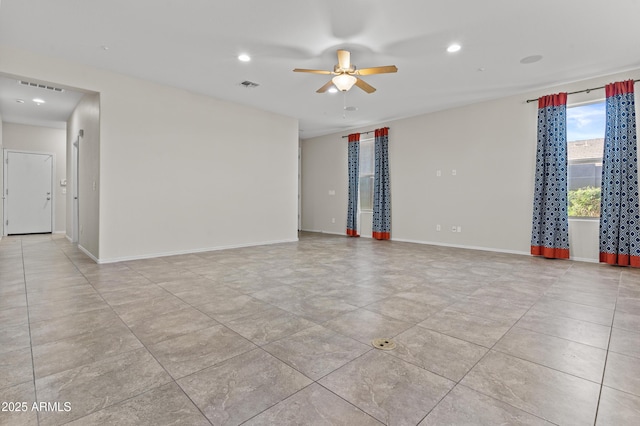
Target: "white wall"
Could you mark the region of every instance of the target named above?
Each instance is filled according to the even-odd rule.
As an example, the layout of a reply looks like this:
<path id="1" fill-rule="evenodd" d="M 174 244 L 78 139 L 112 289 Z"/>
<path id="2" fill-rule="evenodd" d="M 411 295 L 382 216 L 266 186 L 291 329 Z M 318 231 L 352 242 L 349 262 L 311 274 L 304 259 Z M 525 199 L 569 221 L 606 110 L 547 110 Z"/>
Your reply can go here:
<path id="1" fill-rule="evenodd" d="M 2 139 L 4 144 L 4 148 L 8 149 L 46 153 L 51 153 L 55 155 L 55 171 L 53 183 L 54 219 L 53 228 L 53 232 L 58 233 L 65 233 L 66 201 L 67 194 L 63 194 L 63 188 L 60 184 L 61 180 L 66 178 L 66 148 L 65 144 L 66 132 L 64 129 L 53 128 L 11 123 L 4 123 L 2 130 Z"/>
<path id="2" fill-rule="evenodd" d="M 0 240 L 4 234 L 4 202 L 0 206 Z M 4 162 L 0 160 L 0 189 L 4 188 Z M 3 125 L 2 116 L 0 113 L 0 152 L 3 152 L 3 140 L 2 136 L 3 132 Z"/>
<path id="3" fill-rule="evenodd" d="M 135 96 L 111 97 L 101 90 L 101 257 L 112 259 L 150 254 L 170 253 L 292 240 L 297 240 L 297 155 L 298 135 L 297 120 L 138 80 L 121 77 L 117 80 L 118 89 Z"/>
<path id="4" fill-rule="evenodd" d="M 92 91 L 100 94 L 99 184 L 99 240 L 98 259 L 103 262 L 173 253 L 297 240 L 297 162 L 298 128 L 296 119 L 230 103 L 142 80 L 5 47 L 0 47 L 0 72 Z"/>
<path id="5" fill-rule="evenodd" d="M 521 253 L 529 253 L 532 210 L 533 180 L 535 165 L 537 102 L 525 103 L 526 99 L 563 91 L 572 91 L 601 86 L 609 82 L 640 77 L 640 70 L 555 87 L 530 93 L 395 121 L 302 141 L 303 207 L 302 229 L 341 234 L 345 234 L 347 189 L 347 141 L 340 136 L 357 131 L 371 130 L 375 127 L 389 126 L 389 147 L 392 199 L 392 239 Z M 571 223 L 571 250 L 573 258 L 596 261 L 597 256 L 598 221 Z M 604 98 L 604 90 L 569 96 L 569 105 Z M 453 225 L 462 227 L 462 233 L 450 232 Z M 336 190 L 336 196 L 328 196 L 328 190 Z M 436 177 L 439 169 L 442 177 Z M 435 231 L 439 223 L 441 231 Z"/>
<path id="6" fill-rule="evenodd" d="M 346 233 L 346 210 L 348 193 L 347 152 L 347 141 L 337 134 L 327 136 L 301 140 L 302 174 L 302 189 L 301 193 L 302 203 L 302 230 L 342 234 Z M 335 191 L 335 195 L 329 195 L 330 191 Z M 337 219 L 332 224 L 332 218 Z"/>
<path id="7" fill-rule="evenodd" d="M 67 236 L 72 240 L 73 214 L 73 204 L 74 176 L 72 163 L 73 159 L 74 142 L 78 142 L 78 137 L 81 129 L 84 135 L 79 139 L 78 158 L 78 172 L 79 180 L 78 195 L 79 205 L 78 210 L 79 226 L 78 245 L 96 259 L 100 258 L 99 214 L 100 210 L 100 99 L 99 94 L 86 94 L 79 102 L 67 122 L 67 133 L 66 137 L 67 155 L 68 196 L 67 209 L 69 213 L 66 218 L 67 230 Z"/>

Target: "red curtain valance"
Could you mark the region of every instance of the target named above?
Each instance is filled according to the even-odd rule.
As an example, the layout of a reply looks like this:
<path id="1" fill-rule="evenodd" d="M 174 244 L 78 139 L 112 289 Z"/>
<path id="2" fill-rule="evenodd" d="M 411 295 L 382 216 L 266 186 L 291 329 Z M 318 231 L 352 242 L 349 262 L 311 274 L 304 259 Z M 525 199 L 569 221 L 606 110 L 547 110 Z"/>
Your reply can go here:
<path id="1" fill-rule="evenodd" d="M 609 84 L 605 86 L 606 97 L 608 97 L 630 93 L 634 93 L 634 80 L 626 80 L 628 81 L 617 82 Z"/>
<path id="2" fill-rule="evenodd" d="M 385 128 L 376 129 L 375 132 L 375 137 L 388 136 L 388 132 L 389 128 L 387 127 L 383 127 Z"/>
<path id="3" fill-rule="evenodd" d="M 567 93 L 563 92 L 563 93 L 554 94 L 541 97 L 538 100 L 538 108 L 544 108 L 554 106 L 566 105 L 567 101 Z"/>
<path id="4" fill-rule="evenodd" d="M 349 134 L 348 137 L 348 142 L 358 142 L 360 138 L 360 133 L 355 133 L 353 134 Z"/>

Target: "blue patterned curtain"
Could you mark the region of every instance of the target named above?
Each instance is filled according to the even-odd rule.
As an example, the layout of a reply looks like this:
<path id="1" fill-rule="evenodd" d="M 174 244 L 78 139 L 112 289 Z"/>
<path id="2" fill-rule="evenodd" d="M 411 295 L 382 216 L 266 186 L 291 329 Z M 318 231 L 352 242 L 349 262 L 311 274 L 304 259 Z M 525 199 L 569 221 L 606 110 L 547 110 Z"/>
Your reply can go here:
<path id="1" fill-rule="evenodd" d="M 634 81 L 629 81 L 613 83 L 606 86 L 606 129 L 603 158 L 600 230 L 600 261 L 609 264 L 640 267 L 640 219 L 638 189 L 637 143 L 634 92 Z"/>
<path id="2" fill-rule="evenodd" d="M 390 186 L 389 170 L 388 149 L 388 128 L 375 129 L 375 161 L 374 184 L 373 219 L 373 238 L 380 240 L 386 240 L 390 239 L 391 222 L 391 209 Z"/>
<path id="3" fill-rule="evenodd" d="M 348 195 L 347 228 L 346 232 L 348 236 L 359 237 L 357 224 L 358 208 L 358 199 L 359 169 L 359 163 L 360 143 L 359 145 L 360 133 L 348 135 L 348 176 L 349 180 Z"/>
<path id="4" fill-rule="evenodd" d="M 539 98 L 538 113 L 538 133 L 532 231 L 531 246 L 531 254 L 543 256 L 549 258 L 569 258 L 568 217 L 567 190 L 567 153 L 566 130 L 566 107 L 567 93 L 560 93 Z"/>

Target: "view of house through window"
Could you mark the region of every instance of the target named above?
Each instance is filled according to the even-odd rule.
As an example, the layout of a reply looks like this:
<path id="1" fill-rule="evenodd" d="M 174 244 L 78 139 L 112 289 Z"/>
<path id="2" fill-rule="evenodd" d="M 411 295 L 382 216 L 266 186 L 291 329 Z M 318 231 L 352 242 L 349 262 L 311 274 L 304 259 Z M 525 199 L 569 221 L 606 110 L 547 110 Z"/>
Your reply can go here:
<path id="1" fill-rule="evenodd" d="M 375 157 L 374 152 L 374 138 L 360 141 L 359 175 L 359 193 L 360 211 L 373 211 L 374 162 Z"/>
<path id="2" fill-rule="evenodd" d="M 569 217 L 588 218 L 599 218 L 600 214 L 602 160 L 603 153 L 605 129 L 605 101 L 577 106 L 567 108 L 567 135 L 568 157 L 568 191 Z"/>

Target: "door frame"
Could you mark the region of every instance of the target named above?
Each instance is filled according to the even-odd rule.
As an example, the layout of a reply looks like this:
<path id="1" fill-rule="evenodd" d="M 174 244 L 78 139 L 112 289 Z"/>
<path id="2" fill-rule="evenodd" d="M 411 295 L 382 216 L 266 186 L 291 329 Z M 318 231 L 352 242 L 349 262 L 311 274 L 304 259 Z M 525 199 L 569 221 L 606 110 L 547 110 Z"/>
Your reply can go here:
<path id="1" fill-rule="evenodd" d="M 55 186 L 56 172 L 56 154 L 51 152 L 33 151 L 23 150 L 7 148 L 3 148 L 3 186 L 2 190 L 3 200 L 3 216 L 4 222 L 3 227 L 3 236 L 8 236 L 8 232 L 6 224 L 7 220 L 8 206 L 7 192 L 8 188 L 8 156 L 10 152 L 15 153 L 43 155 L 48 155 L 52 157 L 51 170 L 51 234 L 55 234 L 55 210 L 57 198 L 55 193 L 56 184 Z"/>
<path id="2" fill-rule="evenodd" d="M 78 134 L 77 138 L 72 144 L 71 169 L 71 184 L 71 194 L 72 198 L 71 209 L 72 218 L 71 241 L 73 243 L 79 243 L 79 183 L 78 179 L 79 175 L 79 155 L 80 143 L 82 135 Z"/>

